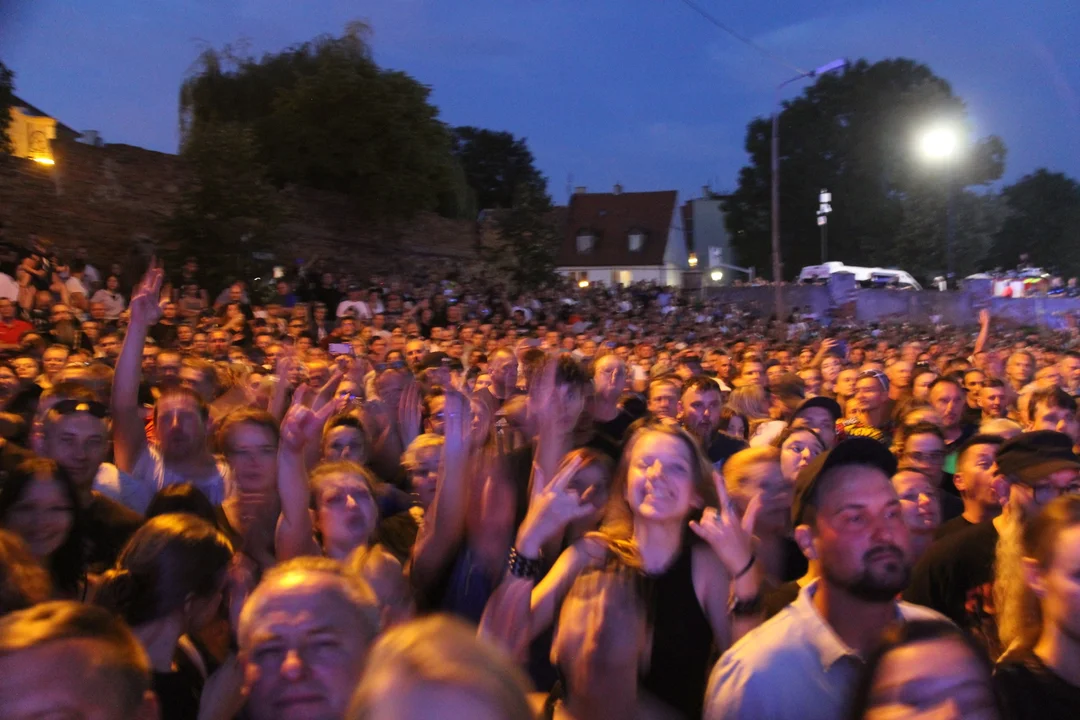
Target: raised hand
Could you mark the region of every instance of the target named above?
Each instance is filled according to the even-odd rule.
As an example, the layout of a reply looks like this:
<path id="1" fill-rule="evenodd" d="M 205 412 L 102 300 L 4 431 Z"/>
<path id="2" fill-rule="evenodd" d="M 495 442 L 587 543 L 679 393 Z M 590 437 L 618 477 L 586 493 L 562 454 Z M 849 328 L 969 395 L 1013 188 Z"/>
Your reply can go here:
<path id="1" fill-rule="evenodd" d="M 246 702 L 247 694 L 244 682 L 244 668 L 235 655 L 230 655 L 205 682 L 200 698 L 200 704 L 197 720 L 229 720 L 239 714 Z"/>
<path id="2" fill-rule="evenodd" d="M 760 495 L 755 495 L 749 503 L 743 518 L 739 518 L 736 509 L 727 492 L 722 474 L 714 472 L 713 477 L 719 500 L 719 508 L 706 508 L 699 523 L 692 520 L 689 524 L 692 531 L 712 548 L 732 577 L 739 573 L 747 566 L 753 553 L 753 527 L 761 507 Z"/>
<path id="3" fill-rule="evenodd" d="M 556 377 L 557 361 L 555 357 L 549 357 L 541 370 L 534 378 L 528 393 L 528 413 L 533 430 L 539 432 L 546 429 L 552 429 L 558 421 L 560 415 L 557 411 Z"/>
<path id="4" fill-rule="evenodd" d="M 162 309 L 161 290 L 164 279 L 164 271 L 162 267 L 153 262 L 133 292 L 130 303 L 130 324 L 147 328 L 158 322 L 162 315 Z"/>
<path id="5" fill-rule="evenodd" d="M 307 386 L 301 385 L 294 394 L 292 403 L 281 425 L 281 449 L 296 453 L 302 452 L 306 444 L 319 441 L 325 420 L 335 411 L 337 404 L 333 402 L 328 402 L 316 410 L 306 407 L 307 397 L 310 393 Z"/>
<path id="6" fill-rule="evenodd" d="M 543 546 L 561 534 L 569 524 L 589 516 L 595 509 L 590 500 L 592 488 L 580 495 L 568 486 L 584 462 L 579 457 L 563 465 L 551 480 L 531 500 L 526 517 L 519 530 L 515 547 L 524 557 L 537 558 Z M 537 466 L 534 470 L 534 482 L 539 484 L 544 482 L 542 471 Z"/>
<path id="7" fill-rule="evenodd" d="M 991 313 L 989 308 L 982 308 L 979 313 L 979 317 L 980 325 L 984 327 L 988 326 L 991 321 Z"/>
<path id="8" fill-rule="evenodd" d="M 421 431 L 422 415 L 422 406 L 419 383 L 414 381 L 408 383 L 402 393 L 399 402 L 398 415 L 401 432 L 402 445 L 406 447 L 412 442 Z"/>

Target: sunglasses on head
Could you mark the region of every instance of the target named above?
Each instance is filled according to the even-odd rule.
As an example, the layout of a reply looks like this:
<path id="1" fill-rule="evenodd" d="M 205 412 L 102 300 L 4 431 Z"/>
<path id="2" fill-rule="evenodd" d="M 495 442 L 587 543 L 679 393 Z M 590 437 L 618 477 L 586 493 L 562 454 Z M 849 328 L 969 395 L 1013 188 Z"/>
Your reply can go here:
<path id="1" fill-rule="evenodd" d="M 105 405 L 99 402 L 91 400 L 83 400 L 68 399 L 58 402 L 53 406 L 52 411 L 64 416 L 80 412 L 86 412 L 100 419 L 108 418 L 110 414 L 109 408 Z"/>

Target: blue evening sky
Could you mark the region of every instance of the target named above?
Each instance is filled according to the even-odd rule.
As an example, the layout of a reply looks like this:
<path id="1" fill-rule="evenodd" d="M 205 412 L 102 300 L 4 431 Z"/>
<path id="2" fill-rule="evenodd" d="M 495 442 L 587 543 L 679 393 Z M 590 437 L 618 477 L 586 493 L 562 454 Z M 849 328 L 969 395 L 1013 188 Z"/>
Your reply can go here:
<path id="1" fill-rule="evenodd" d="M 383 66 L 406 71 L 430 87 L 445 122 L 504 130 L 526 137 L 557 201 L 565 201 L 568 180 L 601 192 L 619 181 L 628 190 L 678 189 L 682 199 L 698 195 L 706 182 L 719 191 L 732 189 L 745 156 L 743 142 L 747 121 L 770 111 L 774 86 L 792 73 L 725 34 L 676 0 L 87 0 L 0 0 L 0 58 L 16 72 L 17 93 L 74 128 L 99 130 L 106 141 L 176 152 L 178 86 L 202 47 L 244 40 L 257 55 L 326 33 L 339 33 L 352 18 L 371 22 L 376 60 Z M 1080 35 L 1080 3 L 1075 0 L 906 0 L 838 0 L 727 2 L 694 0 L 724 22 L 797 67 L 814 67 L 838 57 L 878 59 L 903 55 L 926 63 L 965 99 L 976 135 L 999 134 L 1008 146 L 1006 182 L 1042 166 L 1080 177 L 1080 67 L 1074 39 Z"/>

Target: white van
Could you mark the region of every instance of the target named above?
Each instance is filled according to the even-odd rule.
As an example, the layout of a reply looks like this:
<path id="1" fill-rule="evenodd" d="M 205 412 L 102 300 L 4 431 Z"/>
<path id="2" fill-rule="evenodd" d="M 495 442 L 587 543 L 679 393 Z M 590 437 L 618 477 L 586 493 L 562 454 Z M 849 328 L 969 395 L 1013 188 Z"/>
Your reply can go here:
<path id="1" fill-rule="evenodd" d="M 922 290 L 921 285 L 908 273 L 901 270 L 871 267 L 848 266 L 840 262 L 832 261 L 824 264 L 804 267 L 800 273 L 797 281 L 801 284 L 818 284 L 826 282 L 832 274 L 842 272 L 851 273 L 859 285 L 866 288 L 889 287 L 903 289 Z"/>

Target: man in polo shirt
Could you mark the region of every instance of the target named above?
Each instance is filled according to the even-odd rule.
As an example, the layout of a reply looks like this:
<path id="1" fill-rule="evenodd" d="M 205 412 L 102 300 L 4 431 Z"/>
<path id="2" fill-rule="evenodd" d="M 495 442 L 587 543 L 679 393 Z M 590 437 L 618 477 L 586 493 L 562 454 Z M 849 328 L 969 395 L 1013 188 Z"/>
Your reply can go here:
<path id="1" fill-rule="evenodd" d="M 844 717 L 866 656 L 875 648 L 887 626 L 900 622 L 941 618 L 937 613 L 895 600 L 899 592 L 906 586 L 911 568 L 910 536 L 902 518 L 900 501 L 890 479 L 896 468 L 896 460 L 880 442 L 867 438 L 853 438 L 820 455 L 797 475 L 793 515 L 796 539 L 805 556 L 819 565 L 822 576 L 804 587 L 795 601 L 759 628 L 747 634 L 723 655 L 712 673 L 706 695 L 705 719 L 831 720 Z"/>

